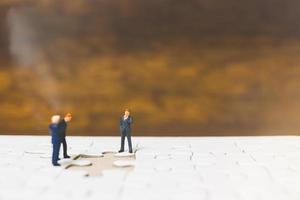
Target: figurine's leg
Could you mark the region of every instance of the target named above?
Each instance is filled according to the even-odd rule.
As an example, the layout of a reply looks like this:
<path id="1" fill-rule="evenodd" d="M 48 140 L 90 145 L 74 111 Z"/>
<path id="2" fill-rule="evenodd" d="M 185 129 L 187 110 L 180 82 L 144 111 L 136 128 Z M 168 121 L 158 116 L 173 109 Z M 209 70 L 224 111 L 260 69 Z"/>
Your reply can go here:
<path id="1" fill-rule="evenodd" d="M 52 145 L 52 163 L 53 165 L 57 162 L 56 157 L 57 152 L 56 151 L 56 147 L 54 143 Z M 57 156 L 58 158 L 58 155 Z"/>
<path id="2" fill-rule="evenodd" d="M 53 149 L 52 160 L 52 164 L 55 166 L 59 166 L 58 162 L 57 162 L 58 160 L 60 148 L 60 144 L 61 146 L 60 142 L 57 142 L 53 143 Z"/>
<path id="3" fill-rule="evenodd" d="M 127 131 L 127 135 L 126 133 L 127 137 L 127 138 L 129 150 L 130 153 L 134 152 L 132 150 L 132 145 L 131 136 L 131 132 L 129 131 Z"/>
<path id="4" fill-rule="evenodd" d="M 65 137 L 62 141 L 63 145 L 63 154 L 64 158 L 70 158 L 70 157 L 67 153 L 67 145 Z"/>
<path id="5" fill-rule="evenodd" d="M 123 152 L 124 150 L 125 136 L 125 132 L 121 130 L 121 147 L 119 152 Z"/>

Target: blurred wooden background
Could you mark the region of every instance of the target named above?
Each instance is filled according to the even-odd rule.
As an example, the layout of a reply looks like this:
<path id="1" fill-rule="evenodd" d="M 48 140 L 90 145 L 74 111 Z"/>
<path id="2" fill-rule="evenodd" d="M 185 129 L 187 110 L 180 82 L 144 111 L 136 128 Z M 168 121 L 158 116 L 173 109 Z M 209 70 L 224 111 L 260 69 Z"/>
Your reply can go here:
<path id="1" fill-rule="evenodd" d="M 189 0 L 185 1 L 173 0 L 122 0 L 118 1 L 54 0 L 27 1 L 23 0 L 6 0 L 0 2 L 0 134 L 46 134 L 51 115 L 72 112 L 74 117 L 69 128 L 69 135 L 118 135 L 118 120 L 124 108 L 131 108 L 134 119 L 134 135 L 254 135 L 299 134 L 300 128 L 300 25 L 299 2 L 295 0 L 279 1 L 261 0 L 245 1 Z"/>

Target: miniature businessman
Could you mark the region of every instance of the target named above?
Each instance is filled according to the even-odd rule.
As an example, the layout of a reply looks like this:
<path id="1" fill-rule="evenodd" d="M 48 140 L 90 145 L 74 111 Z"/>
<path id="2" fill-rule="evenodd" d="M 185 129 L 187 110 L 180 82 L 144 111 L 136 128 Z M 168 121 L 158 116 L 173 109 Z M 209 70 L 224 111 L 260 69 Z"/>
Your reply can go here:
<path id="1" fill-rule="evenodd" d="M 123 116 L 120 119 L 120 124 L 121 142 L 121 147 L 119 151 L 120 152 L 124 152 L 124 147 L 125 137 L 127 137 L 128 144 L 129 150 L 130 153 L 134 152 L 132 150 L 131 133 L 131 125 L 133 122 L 133 120 L 131 116 L 130 117 L 130 113 L 129 109 L 126 109 Z"/>
<path id="2" fill-rule="evenodd" d="M 58 127 L 59 131 L 60 141 L 63 145 L 63 157 L 66 158 L 70 158 L 70 157 L 67 153 L 67 148 L 66 135 L 67 123 L 71 121 L 72 117 L 73 116 L 69 113 L 65 115 L 64 119 L 59 122 Z"/>
<path id="3" fill-rule="evenodd" d="M 58 126 L 58 124 L 60 120 L 60 116 L 59 115 L 55 115 L 51 117 L 51 124 L 49 126 L 50 133 L 52 138 L 52 144 L 53 148 L 52 157 L 52 164 L 55 166 L 60 166 L 60 164 L 58 162 L 59 158 L 60 144 L 61 143 L 60 140 Z"/>

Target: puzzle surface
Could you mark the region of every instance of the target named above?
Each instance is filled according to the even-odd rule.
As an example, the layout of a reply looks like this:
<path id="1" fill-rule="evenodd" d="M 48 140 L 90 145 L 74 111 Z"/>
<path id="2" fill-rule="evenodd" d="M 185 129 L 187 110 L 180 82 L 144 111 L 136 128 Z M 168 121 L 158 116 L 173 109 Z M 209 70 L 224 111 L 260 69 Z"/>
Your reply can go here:
<path id="1" fill-rule="evenodd" d="M 300 136 L 268 137 L 139 137 L 133 137 L 133 143 L 136 150 L 135 159 L 115 162 L 112 164 L 121 168 L 127 165 L 135 165 L 131 170 L 105 168 L 99 176 L 86 177 L 87 173 L 84 169 L 69 170 L 62 167 L 53 167 L 50 162 L 51 154 L 50 136 L 0 136 L 0 200 L 37 200 L 64 200 L 77 199 L 94 200 L 98 199 L 111 200 L 225 200 L 300 200 Z M 82 155 L 91 155 L 96 156 L 106 152 L 113 152 L 119 149 L 120 137 L 68 137 L 69 154 L 73 156 Z M 89 164 L 82 162 L 78 164 Z"/>

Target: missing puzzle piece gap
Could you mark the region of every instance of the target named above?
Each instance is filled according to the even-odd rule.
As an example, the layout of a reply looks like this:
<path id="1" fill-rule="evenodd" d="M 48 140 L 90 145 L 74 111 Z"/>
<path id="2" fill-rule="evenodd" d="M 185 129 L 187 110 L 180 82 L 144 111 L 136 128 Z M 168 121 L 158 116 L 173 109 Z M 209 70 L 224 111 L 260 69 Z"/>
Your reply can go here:
<path id="1" fill-rule="evenodd" d="M 67 169 L 74 166 L 79 167 L 91 166 L 92 164 L 92 162 L 87 160 L 74 160 L 69 164 L 67 165 L 63 168 Z"/>
<path id="2" fill-rule="evenodd" d="M 103 153 L 89 153 L 87 154 L 81 154 L 78 156 L 77 157 L 77 158 L 81 157 L 82 158 L 92 158 L 103 157 L 104 156 Z"/>

